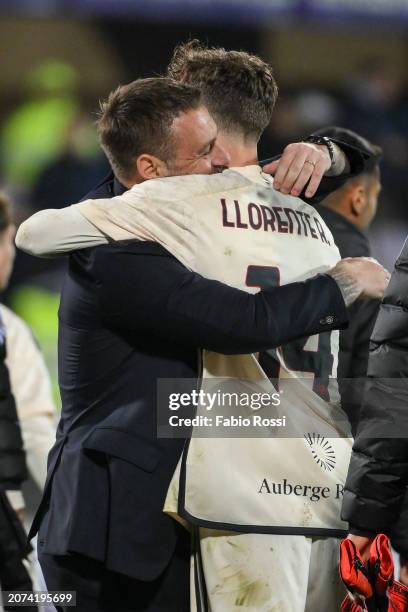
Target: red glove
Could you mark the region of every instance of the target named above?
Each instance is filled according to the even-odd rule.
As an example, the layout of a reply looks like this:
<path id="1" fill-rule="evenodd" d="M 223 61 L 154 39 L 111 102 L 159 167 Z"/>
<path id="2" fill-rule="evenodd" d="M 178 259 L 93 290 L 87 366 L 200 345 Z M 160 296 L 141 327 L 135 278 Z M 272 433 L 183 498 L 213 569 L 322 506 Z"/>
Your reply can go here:
<path id="1" fill-rule="evenodd" d="M 387 592 L 388 600 L 388 607 L 387 612 L 407 612 L 408 608 L 408 587 L 407 587 L 398 581 L 394 580 L 393 584 L 389 587 Z M 342 603 L 341 608 L 341 612 L 366 612 L 368 608 L 363 604 L 358 603 L 347 596 Z M 370 609 L 378 610 L 373 600 L 372 600 L 374 608 Z M 370 600 L 366 603 L 369 605 Z"/>
<path id="2" fill-rule="evenodd" d="M 340 576 L 350 594 L 363 602 L 373 596 L 373 588 L 371 582 L 368 568 L 364 563 L 354 543 L 348 539 L 344 539 L 340 545 L 340 557 L 339 568 Z"/>
<path id="3" fill-rule="evenodd" d="M 388 612 L 406 612 L 408 609 L 408 587 L 404 585 L 398 581 L 394 580 L 393 584 L 389 587 L 387 592 L 388 596 L 389 602 Z"/>
<path id="4" fill-rule="evenodd" d="M 347 595 L 343 601 L 341 605 L 341 612 L 365 612 L 367 609 L 365 605 L 366 604 L 361 604 L 351 599 L 349 595 Z"/>
<path id="5" fill-rule="evenodd" d="M 408 612 L 408 588 L 393 579 L 394 567 L 389 540 L 384 534 L 379 534 L 371 544 L 368 564 L 364 563 L 358 550 L 351 540 L 342 540 L 340 547 L 340 575 L 350 595 L 345 598 L 341 608 L 342 612 L 358 612 L 366 610 L 377 612 Z"/>
<path id="6" fill-rule="evenodd" d="M 370 548 L 370 557 L 368 563 L 370 574 L 372 578 L 373 590 L 377 596 L 385 596 L 387 589 L 393 582 L 394 566 L 389 539 L 385 534 L 379 534 L 374 540 Z"/>

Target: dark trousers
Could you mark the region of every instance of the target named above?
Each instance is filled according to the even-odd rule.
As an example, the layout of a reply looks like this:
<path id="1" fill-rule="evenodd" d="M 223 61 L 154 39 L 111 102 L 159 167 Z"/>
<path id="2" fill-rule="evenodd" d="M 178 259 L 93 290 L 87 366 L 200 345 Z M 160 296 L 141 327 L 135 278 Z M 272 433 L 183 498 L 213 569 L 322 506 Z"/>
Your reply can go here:
<path id="1" fill-rule="evenodd" d="M 107 571 L 102 564 L 82 555 L 72 554 L 65 556 L 55 556 L 39 552 L 39 559 L 48 590 L 53 591 L 76 591 L 76 607 L 57 607 L 58 612 L 188 612 L 190 608 L 189 578 L 190 558 L 190 536 L 184 529 L 180 533 L 174 554 L 168 565 L 160 576 L 152 582 L 140 581 L 118 573 Z"/>

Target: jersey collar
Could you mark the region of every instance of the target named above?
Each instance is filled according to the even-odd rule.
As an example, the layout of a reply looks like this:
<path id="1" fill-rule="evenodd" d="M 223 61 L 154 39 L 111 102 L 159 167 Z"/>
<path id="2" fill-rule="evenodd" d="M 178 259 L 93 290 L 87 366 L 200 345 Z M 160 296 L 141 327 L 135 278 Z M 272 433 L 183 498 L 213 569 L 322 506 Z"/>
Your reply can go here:
<path id="1" fill-rule="evenodd" d="M 252 182 L 255 182 L 263 186 L 273 186 L 273 177 L 263 172 L 261 167 L 258 165 L 248 165 L 250 166 L 238 167 L 231 168 L 229 169 L 239 173 Z"/>

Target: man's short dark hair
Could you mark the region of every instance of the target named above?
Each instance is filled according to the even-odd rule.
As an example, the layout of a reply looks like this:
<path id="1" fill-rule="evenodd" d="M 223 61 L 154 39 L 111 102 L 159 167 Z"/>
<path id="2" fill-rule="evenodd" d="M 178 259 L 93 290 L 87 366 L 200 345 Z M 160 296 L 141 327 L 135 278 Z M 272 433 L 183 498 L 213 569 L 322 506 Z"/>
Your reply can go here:
<path id="1" fill-rule="evenodd" d="M 119 87 L 110 94 L 107 100 L 101 104 L 101 110 L 97 123 L 101 145 L 118 177 L 124 179 L 131 179 L 135 170 L 134 161 L 141 153 L 148 153 L 167 161 L 173 150 L 173 142 L 171 130 L 172 123 L 181 113 L 198 108 L 201 103 L 201 94 L 198 88 L 162 77 L 141 79 Z"/>
<path id="2" fill-rule="evenodd" d="M 259 140 L 263 131 L 269 123 L 277 97 L 278 91 L 271 66 L 257 56 L 241 51 L 228 51 L 223 48 L 207 48 L 198 41 L 194 40 L 176 47 L 167 70 L 168 76 L 181 82 L 194 84 L 201 89 L 204 103 L 214 117 L 219 127 L 225 131 L 242 133 L 245 138 Z"/>
<path id="3" fill-rule="evenodd" d="M 335 126 L 324 127 L 314 132 L 314 135 L 325 136 L 330 138 L 334 138 L 359 150 L 365 156 L 364 166 L 361 174 L 374 174 L 378 168 L 379 162 L 382 156 L 382 151 L 381 147 L 372 143 L 364 137 L 353 131 L 346 128 Z"/>
<path id="4" fill-rule="evenodd" d="M 0 234 L 4 231 L 13 223 L 12 212 L 12 208 L 11 203 L 8 197 L 4 193 L 0 192 Z"/>

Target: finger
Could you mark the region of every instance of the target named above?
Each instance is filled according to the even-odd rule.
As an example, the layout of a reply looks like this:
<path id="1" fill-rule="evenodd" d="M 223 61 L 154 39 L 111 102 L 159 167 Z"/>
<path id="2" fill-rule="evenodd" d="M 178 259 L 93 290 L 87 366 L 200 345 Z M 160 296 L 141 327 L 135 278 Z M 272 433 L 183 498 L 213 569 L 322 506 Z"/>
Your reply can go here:
<path id="1" fill-rule="evenodd" d="M 288 170 L 297 154 L 293 149 L 287 147 L 284 151 L 282 156 L 279 161 L 276 171 L 274 179 L 274 185 L 276 189 L 280 189 L 285 178 L 287 174 Z"/>
<path id="2" fill-rule="evenodd" d="M 292 188 L 290 193 L 294 196 L 298 196 L 303 190 L 308 183 L 312 176 L 314 171 L 314 165 L 306 160 L 306 161 Z"/>
<path id="3" fill-rule="evenodd" d="M 285 194 L 289 194 L 303 169 L 305 164 L 307 154 L 298 152 L 288 165 L 285 176 L 282 178 L 281 182 L 280 191 Z M 307 166 L 311 166 L 311 164 L 306 164 Z"/>
<path id="4" fill-rule="evenodd" d="M 319 186 L 324 174 L 325 170 L 325 163 L 322 159 L 316 163 L 316 164 L 313 170 L 305 195 L 309 198 L 314 196 Z"/>
<path id="5" fill-rule="evenodd" d="M 264 165 L 262 169 L 264 173 L 275 175 L 277 169 L 280 163 L 280 159 Z"/>

